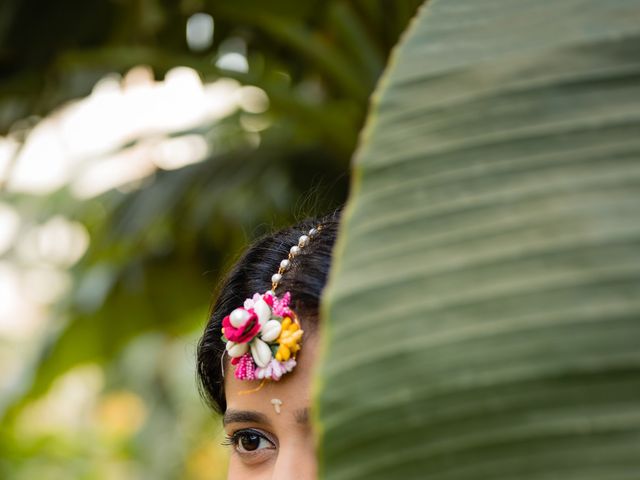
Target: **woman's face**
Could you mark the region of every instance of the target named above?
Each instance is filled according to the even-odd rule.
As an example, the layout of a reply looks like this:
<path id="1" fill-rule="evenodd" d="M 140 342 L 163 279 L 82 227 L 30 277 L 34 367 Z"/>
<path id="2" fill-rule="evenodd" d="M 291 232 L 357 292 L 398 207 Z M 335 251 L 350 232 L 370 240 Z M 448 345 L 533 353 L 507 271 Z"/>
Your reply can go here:
<path id="1" fill-rule="evenodd" d="M 316 356 L 316 341 L 315 335 L 305 339 L 304 345 L 297 358 L 298 364 L 291 373 L 287 374 L 278 382 L 269 381 L 257 392 L 243 393 L 258 387 L 260 381 L 243 381 L 236 379 L 232 373 L 225 376 L 225 386 L 227 409 L 223 418 L 224 428 L 229 439 L 231 454 L 228 477 L 229 480 L 247 479 L 310 480 L 316 479 L 316 463 L 314 439 L 310 421 L 310 391 L 313 368 Z"/>

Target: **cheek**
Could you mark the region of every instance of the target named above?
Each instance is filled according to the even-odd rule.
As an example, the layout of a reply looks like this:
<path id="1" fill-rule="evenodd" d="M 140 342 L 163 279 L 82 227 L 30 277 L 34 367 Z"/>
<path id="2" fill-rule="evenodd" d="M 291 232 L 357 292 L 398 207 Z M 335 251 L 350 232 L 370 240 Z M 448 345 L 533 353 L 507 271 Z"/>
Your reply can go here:
<path id="1" fill-rule="evenodd" d="M 273 475 L 277 457 L 275 453 L 268 459 L 260 459 L 255 463 L 242 460 L 237 454 L 232 453 L 229 462 L 229 466 L 227 480 L 265 480 L 274 478 Z"/>
<path id="2" fill-rule="evenodd" d="M 314 437 L 310 428 L 304 431 L 290 437 L 287 442 L 283 442 L 279 450 L 273 478 L 293 478 L 316 479 L 317 465 L 316 451 L 314 441 Z"/>
<path id="3" fill-rule="evenodd" d="M 314 437 L 310 428 L 303 431 L 297 431 L 293 428 L 288 431 L 281 431 L 281 445 L 275 450 L 269 451 L 252 458 L 243 457 L 236 453 L 231 453 L 228 475 L 228 480 L 247 480 L 297 478 L 313 479 L 317 477 L 317 461 L 315 453 Z"/>

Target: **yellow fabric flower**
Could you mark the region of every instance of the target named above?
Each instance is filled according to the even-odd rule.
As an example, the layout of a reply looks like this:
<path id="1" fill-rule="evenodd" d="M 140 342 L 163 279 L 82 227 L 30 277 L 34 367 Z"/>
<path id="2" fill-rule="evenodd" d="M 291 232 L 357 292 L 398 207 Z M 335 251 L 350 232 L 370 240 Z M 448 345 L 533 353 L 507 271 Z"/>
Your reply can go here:
<path id="1" fill-rule="evenodd" d="M 301 349 L 300 343 L 303 333 L 298 324 L 293 322 L 291 318 L 287 317 L 283 320 L 280 336 L 278 338 L 279 347 L 276 354 L 276 360 L 283 362 L 287 361 Z"/>

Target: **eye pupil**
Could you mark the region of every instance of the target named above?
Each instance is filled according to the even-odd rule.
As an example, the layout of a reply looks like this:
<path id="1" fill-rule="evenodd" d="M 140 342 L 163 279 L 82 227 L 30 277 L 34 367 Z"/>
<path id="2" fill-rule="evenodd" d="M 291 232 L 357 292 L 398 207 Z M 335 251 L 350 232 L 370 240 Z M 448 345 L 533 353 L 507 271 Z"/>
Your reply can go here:
<path id="1" fill-rule="evenodd" d="M 247 451 L 253 451 L 259 448 L 260 441 L 260 437 L 256 434 L 250 433 L 246 433 L 240 438 L 240 442 L 243 449 Z"/>

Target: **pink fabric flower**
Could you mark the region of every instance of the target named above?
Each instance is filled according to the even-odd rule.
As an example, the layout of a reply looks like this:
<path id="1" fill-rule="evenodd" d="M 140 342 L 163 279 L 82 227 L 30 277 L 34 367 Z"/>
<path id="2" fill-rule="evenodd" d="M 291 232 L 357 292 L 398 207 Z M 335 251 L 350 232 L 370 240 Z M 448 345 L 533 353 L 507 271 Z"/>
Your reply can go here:
<path id="1" fill-rule="evenodd" d="M 253 380 L 256 378 L 255 374 L 256 366 L 250 354 L 246 354 L 238 358 L 235 370 L 235 377 L 240 380 Z"/>
<path id="2" fill-rule="evenodd" d="M 281 299 L 275 298 L 273 300 L 273 304 L 272 309 L 275 314 L 281 317 L 286 317 L 291 315 L 291 311 L 289 307 L 291 297 L 290 292 L 285 292 Z"/>
<path id="3" fill-rule="evenodd" d="M 269 379 L 277 381 L 286 373 L 291 372 L 296 365 L 296 360 L 292 358 L 285 362 L 281 362 L 275 359 L 271 360 L 265 368 L 259 367 L 256 368 L 254 374 L 254 378 L 261 379 Z"/>
<path id="4" fill-rule="evenodd" d="M 274 298 L 268 290 L 265 294 L 262 295 L 262 299 L 267 303 L 269 307 L 273 308 L 274 304 Z"/>
<path id="5" fill-rule="evenodd" d="M 224 336 L 230 341 L 237 343 L 246 343 L 252 340 L 258 333 L 261 327 L 256 314 L 252 309 L 246 311 L 250 314 L 250 315 L 243 325 L 237 328 L 232 325 L 230 320 L 230 316 L 228 315 L 224 318 L 222 323 Z"/>
<path id="6" fill-rule="evenodd" d="M 245 300 L 243 305 L 246 310 L 251 309 L 254 307 L 255 303 L 259 301 L 263 296 L 259 293 L 255 293 L 252 297 Z"/>

